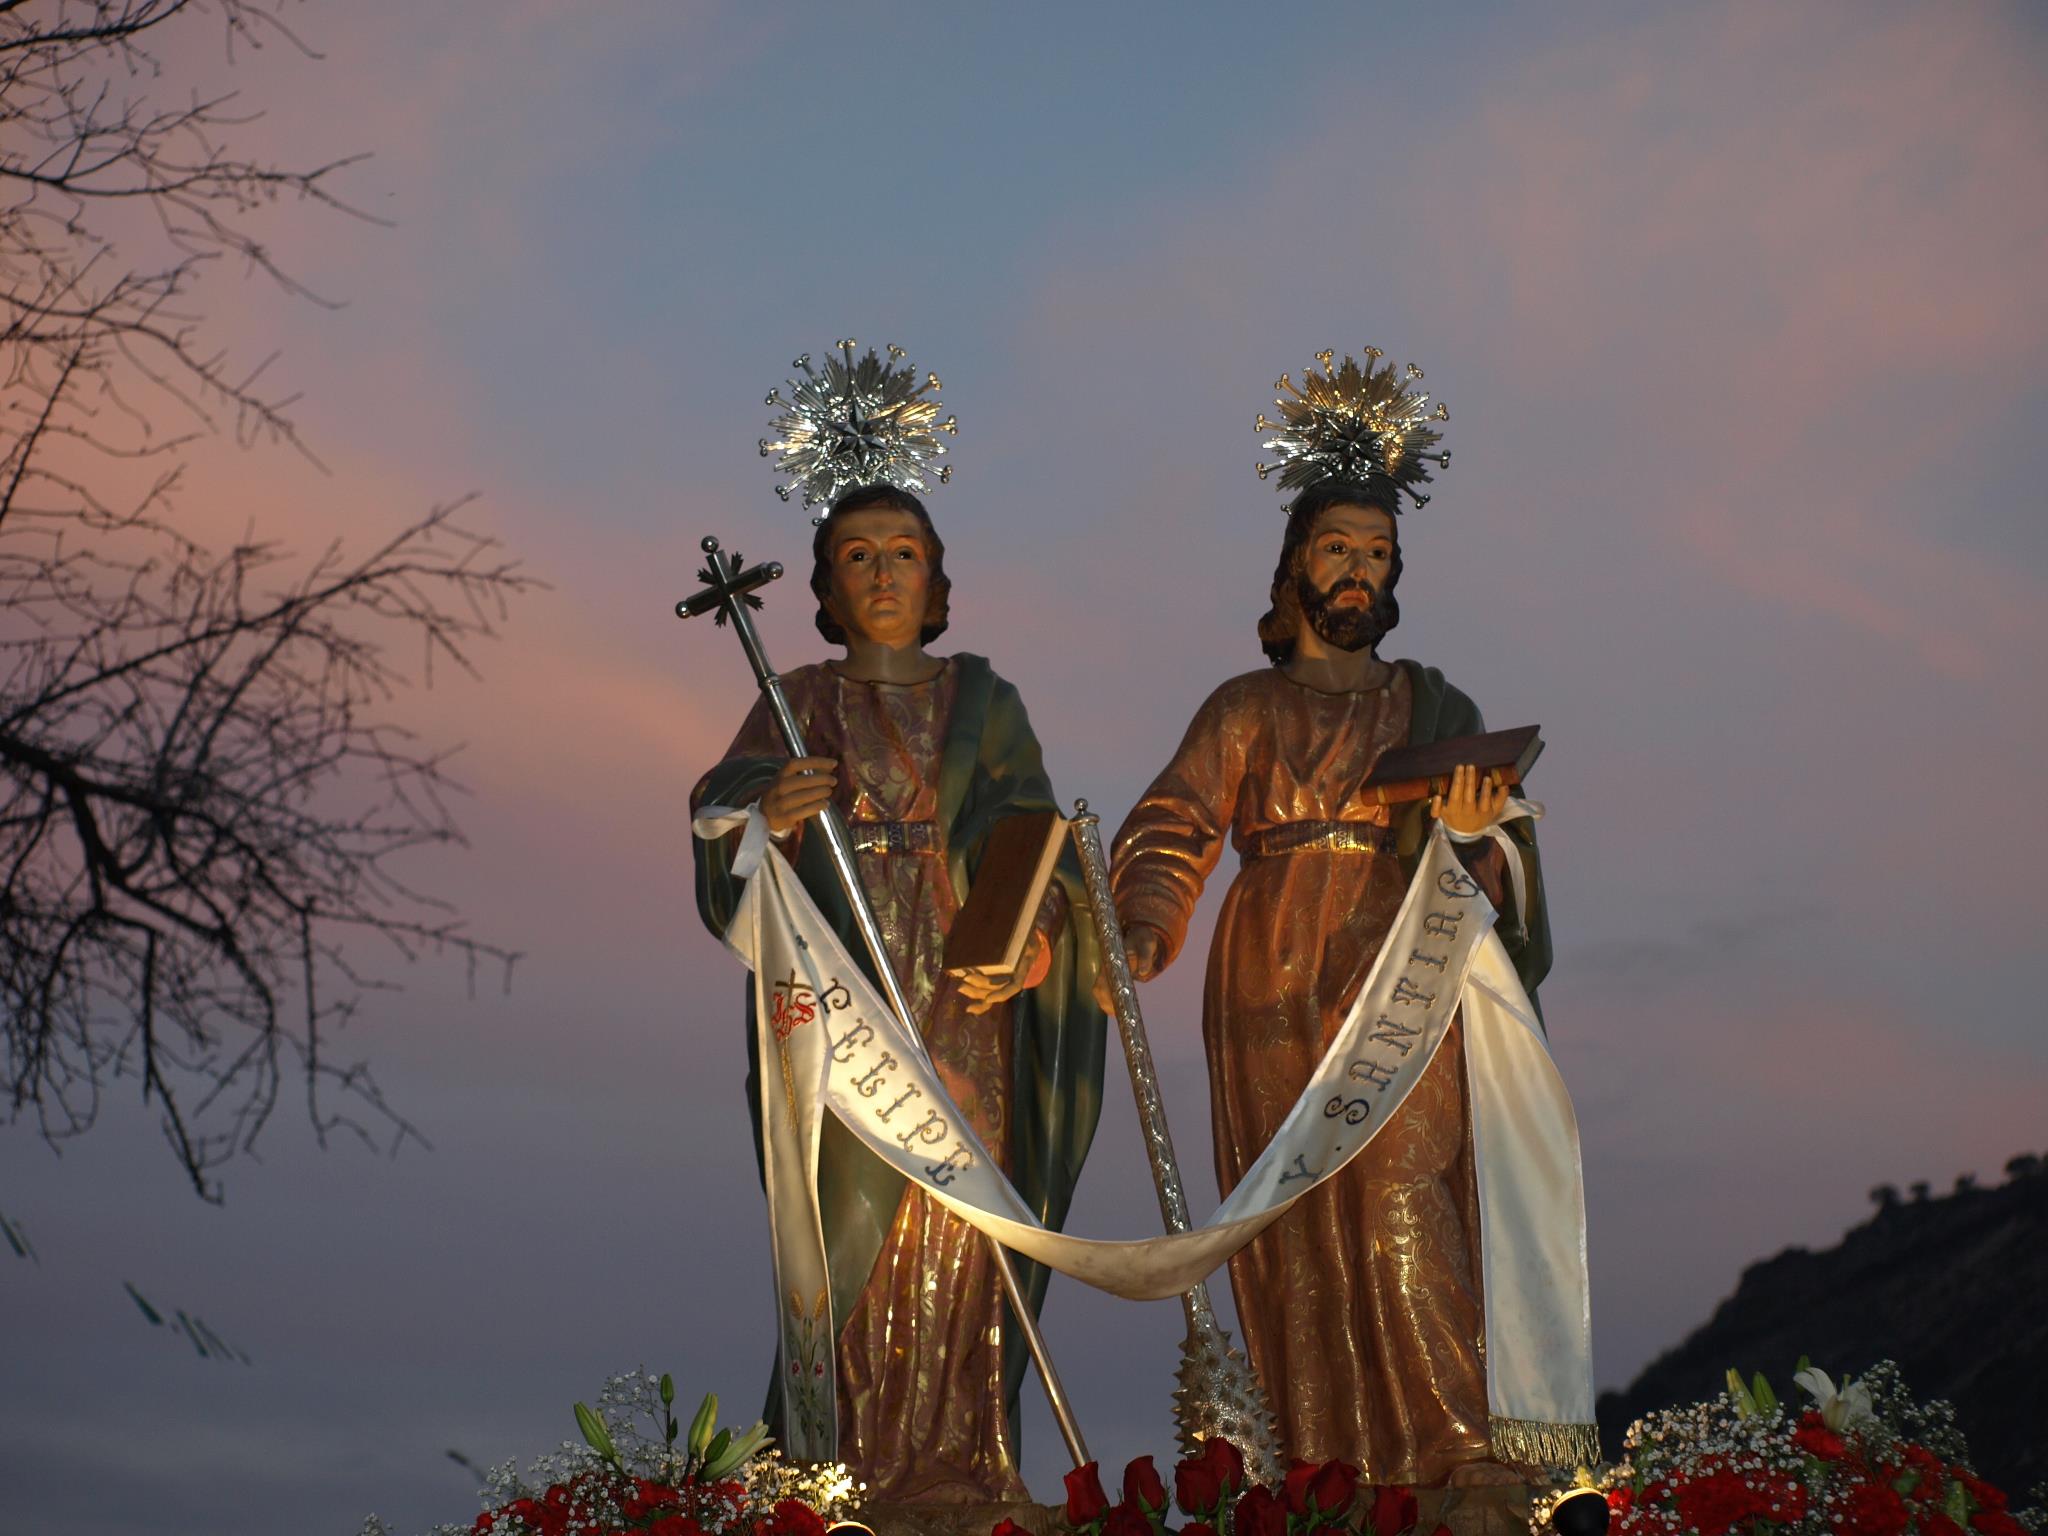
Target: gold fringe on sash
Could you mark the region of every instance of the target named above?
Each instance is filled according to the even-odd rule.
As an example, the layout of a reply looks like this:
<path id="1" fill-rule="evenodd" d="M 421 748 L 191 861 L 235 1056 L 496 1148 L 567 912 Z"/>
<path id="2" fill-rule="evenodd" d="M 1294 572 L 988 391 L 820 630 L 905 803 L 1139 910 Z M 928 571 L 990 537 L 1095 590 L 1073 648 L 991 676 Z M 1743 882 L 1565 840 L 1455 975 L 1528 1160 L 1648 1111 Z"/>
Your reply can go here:
<path id="1" fill-rule="evenodd" d="M 1507 1462 L 1563 1470 L 1594 1465 L 1601 1459 L 1597 1424 L 1558 1423 L 1489 1416 L 1489 1432 L 1494 1458 Z"/>

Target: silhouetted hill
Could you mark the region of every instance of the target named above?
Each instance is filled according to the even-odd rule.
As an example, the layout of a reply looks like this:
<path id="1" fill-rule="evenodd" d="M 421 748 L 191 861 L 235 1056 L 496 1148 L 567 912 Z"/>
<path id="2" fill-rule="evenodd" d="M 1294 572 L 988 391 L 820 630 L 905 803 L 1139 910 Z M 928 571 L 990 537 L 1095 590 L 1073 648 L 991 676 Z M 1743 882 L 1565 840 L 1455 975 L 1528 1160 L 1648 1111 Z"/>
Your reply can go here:
<path id="1" fill-rule="evenodd" d="M 1882 1359 L 1894 1359 L 1916 1399 L 1945 1398 L 1953 1403 L 1980 1473 L 2019 1498 L 2048 1476 L 2048 1167 L 2025 1154 L 2007 1164 L 2008 1182 L 1984 1189 L 1963 1178 L 1950 1195 L 1930 1198 L 1922 1184 L 1903 1202 L 1888 1186 L 1872 1192 L 1878 1212 L 1826 1252 L 1792 1248 L 1750 1267 L 1707 1323 L 1653 1363 L 1625 1390 L 1602 1394 L 1597 1406 L 1605 1454 L 1618 1458 L 1622 1432 L 1641 1413 L 1709 1398 L 1723 1389 L 1727 1369 L 1762 1370 L 1789 1403 L 1800 1397 L 1789 1378 L 1802 1353 L 1839 1381 Z"/>

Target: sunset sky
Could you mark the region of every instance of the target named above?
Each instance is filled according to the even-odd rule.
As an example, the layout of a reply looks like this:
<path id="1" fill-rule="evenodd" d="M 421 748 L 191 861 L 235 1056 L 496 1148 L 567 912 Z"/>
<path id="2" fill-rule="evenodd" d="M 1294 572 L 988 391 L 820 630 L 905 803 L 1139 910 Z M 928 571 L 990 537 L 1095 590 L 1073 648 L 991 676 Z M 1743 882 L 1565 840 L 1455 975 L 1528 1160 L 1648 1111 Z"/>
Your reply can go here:
<path id="1" fill-rule="evenodd" d="M 314 58 L 277 43 L 229 62 L 204 22 L 169 48 L 161 91 L 238 81 L 258 152 L 305 164 L 368 150 L 340 186 L 377 223 L 286 205 L 263 216 L 280 261 L 336 309 L 221 270 L 201 295 L 217 341 L 303 393 L 296 420 L 325 473 L 284 449 L 219 441 L 196 452 L 178 518 L 195 537 L 359 546 L 454 497 L 549 587 L 516 605 L 475 680 L 448 673 L 392 711 L 461 751 L 463 850 L 422 855 L 408 871 L 524 957 L 508 993 L 427 959 L 340 1040 L 434 1145 L 385 1159 L 350 1143 L 321 1150 L 289 1101 L 215 1209 L 194 1199 L 130 1081 L 59 1158 L 20 1123 L 0 1138 L 0 1209 L 34 1238 L 38 1264 L 1 1252 L 0 1474 L 10 1531 L 349 1535 L 373 1509 L 407 1533 L 477 1511 L 451 1448 L 485 1464 L 554 1446 L 609 1373 L 644 1364 L 752 1419 L 772 1349 L 768 1242 L 742 1101 L 741 971 L 695 917 L 686 798 L 745 713 L 753 685 L 730 634 L 673 618 L 709 532 L 753 558 L 803 559 L 810 528 L 755 450 L 791 358 L 850 334 L 938 372 L 959 425 L 953 482 L 929 499 L 947 541 L 955 622 L 937 649 L 985 653 L 1027 701 L 1058 790 L 1119 820 L 1215 684 L 1262 664 L 1254 632 L 1281 532 L 1280 497 L 1252 474 L 1272 382 L 1326 347 L 1416 361 L 1452 412 L 1436 499 L 1404 518 L 1403 621 L 1384 649 L 1440 666 L 1501 727 L 1540 721 L 1549 748 L 1535 773 L 1559 961 L 1541 997 L 1583 1128 L 1598 1381 L 1616 1387 L 1706 1317 L 1753 1259 L 1838 1240 L 1880 1182 L 1996 1180 L 2013 1153 L 2048 1148 L 2048 1054 L 2037 963 L 2048 911 L 2039 775 L 2048 755 L 2048 21 L 2029 4 L 952 7 L 326 0 L 290 12 Z M 1045 1327 L 1098 1458 L 1169 1453 L 1180 1313 L 1055 1283 Z M 1200 963 L 1226 863 L 1183 962 L 1144 995 L 1196 1210 L 1214 1204 L 1199 1037 Z M 1130 1102 L 1116 1063 L 1070 1229 L 1123 1238 L 1158 1225 Z M 140 1317 L 120 1283 L 202 1317 L 256 1363 L 215 1366 Z M 822 655 L 800 580 L 769 588 L 762 633 L 785 668 Z M 1064 1463 L 1042 1396 L 1027 1386 L 1026 1475 L 1050 1499 Z"/>

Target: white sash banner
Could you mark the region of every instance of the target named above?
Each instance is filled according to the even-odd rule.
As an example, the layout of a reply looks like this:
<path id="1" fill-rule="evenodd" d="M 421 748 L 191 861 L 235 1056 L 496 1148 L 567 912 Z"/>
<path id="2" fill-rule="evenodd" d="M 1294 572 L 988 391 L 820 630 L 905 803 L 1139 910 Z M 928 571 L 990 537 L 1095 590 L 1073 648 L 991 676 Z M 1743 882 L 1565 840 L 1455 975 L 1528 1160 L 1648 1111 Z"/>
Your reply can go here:
<path id="1" fill-rule="evenodd" d="M 694 824 L 700 838 L 745 828 L 732 871 L 748 883 L 725 940 L 754 972 L 765 1168 L 781 1321 L 788 1454 L 805 1459 L 836 1460 L 833 1325 L 815 1182 L 822 1110 L 830 1109 L 872 1151 L 959 1217 L 1009 1248 L 1105 1291 L 1139 1301 L 1176 1296 L 1208 1275 L 1311 1189 L 1340 1171 L 1398 1111 L 1462 1008 L 1481 1217 L 1489 1402 L 1494 1418 L 1548 1425 L 1590 1425 L 1593 1406 L 1584 1212 L 1576 1122 L 1530 1002 L 1493 928 L 1496 912 L 1437 829 L 1379 956 L 1309 1084 L 1267 1147 L 1212 1217 L 1189 1231 L 1129 1240 L 1086 1239 L 1049 1230 L 1037 1221 L 950 1099 L 918 1038 L 861 971 L 766 832 L 758 812 L 708 808 Z"/>

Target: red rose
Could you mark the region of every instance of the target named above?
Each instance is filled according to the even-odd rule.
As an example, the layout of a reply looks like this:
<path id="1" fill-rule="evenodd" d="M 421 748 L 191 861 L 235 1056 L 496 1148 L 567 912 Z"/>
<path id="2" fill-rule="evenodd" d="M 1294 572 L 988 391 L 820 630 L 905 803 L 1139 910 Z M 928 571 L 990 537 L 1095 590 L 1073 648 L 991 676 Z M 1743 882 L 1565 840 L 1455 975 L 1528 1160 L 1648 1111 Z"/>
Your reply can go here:
<path id="1" fill-rule="evenodd" d="M 1149 1514 L 1164 1511 L 1168 1502 L 1166 1491 L 1151 1454 L 1130 1461 L 1125 1471 L 1123 1483 L 1124 1501 Z"/>
<path id="2" fill-rule="evenodd" d="M 670 1485 L 658 1481 L 636 1477 L 634 1485 L 634 1492 L 649 1514 L 672 1508 L 680 1508 L 684 1497 L 681 1491 Z"/>
<path id="3" fill-rule="evenodd" d="M 1323 1463 L 1310 1483 L 1309 1496 L 1317 1512 L 1324 1517 L 1340 1517 L 1348 1511 L 1356 1495 L 1360 1479 L 1360 1470 L 1338 1458 Z"/>
<path id="4" fill-rule="evenodd" d="M 1085 1466 L 1069 1471 L 1064 1478 L 1067 1495 L 1065 1515 L 1068 1525 L 1076 1528 L 1091 1527 L 1107 1513 L 1109 1502 L 1100 1482 L 1098 1462 L 1090 1461 Z"/>
<path id="5" fill-rule="evenodd" d="M 1222 1436 L 1215 1436 L 1204 1442 L 1202 1453 L 1205 1462 L 1222 1488 L 1225 1497 L 1233 1496 L 1247 1485 L 1246 1467 L 1242 1455 L 1232 1442 Z"/>
<path id="6" fill-rule="evenodd" d="M 775 1536 L 825 1536 L 825 1524 L 818 1512 L 800 1500 L 790 1498 L 779 1501 L 774 1507 L 771 1528 Z"/>
<path id="7" fill-rule="evenodd" d="M 1214 1526 L 1206 1522 L 1200 1521 L 1192 1521 L 1182 1526 L 1178 1536 L 1220 1536 Z"/>
<path id="8" fill-rule="evenodd" d="M 1809 1512 L 1809 1492 L 1803 1483 L 1792 1477 L 1780 1477 L 1768 1483 L 1768 1498 L 1776 1501 L 1777 1509 L 1770 1509 L 1767 1501 L 1766 1518 L 1777 1524 L 1795 1524 L 1805 1520 Z"/>
<path id="9" fill-rule="evenodd" d="M 1027 1529 L 1019 1525 L 1012 1519 L 1006 1517 L 993 1528 L 990 1536 L 1031 1536 Z"/>
<path id="10" fill-rule="evenodd" d="M 2005 1493 L 1995 1486 L 1983 1481 L 1959 1465 L 1950 1470 L 1956 1481 L 1960 1482 L 1980 1509 L 2003 1510 L 2007 1508 L 2008 1501 Z"/>
<path id="11" fill-rule="evenodd" d="M 1308 1513 L 1308 1487 L 1317 1470 L 1316 1464 L 1297 1458 L 1292 1463 L 1284 1478 L 1282 1495 L 1287 1513 L 1293 1516 L 1302 1516 Z"/>
<path id="12" fill-rule="evenodd" d="M 1840 1436 L 1828 1428 L 1817 1412 L 1809 1410 L 1800 1418 L 1799 1425 L 1791 1437 L 1794 1444 L 1807 1454 L 1825 1462 L 1839 1461 L 1847 1454 L 1847 1448 Z"/>
<path id="13" fill-rule="evenodd" d="M 1375 1536 L 1397 1536 L 1415 1526 L 1420 1518 L 1417 1496 L 1411 1488 L 1395 1485 L 1380 1485 L 1375 1488 L 1370 1519 Z"/>
<path id="14" fill-rule="evenodd" d="M 1179 1462 L 1175 1469 L 1175 1498 L 1180 1509 L 1185 1515 L 1210 1517 L 1217 1514 L 1225 1495 L 1221 1484 L 1208 1462 L 1204 1452 Z"/>
<path id="15" fill-rule="evenodd" d="M 1700 1536 L 1722 1536 L 1736 1525 L 1752 1519 L 1769 1517 L 1769 1499 L 1763 1491 L 1749 1486 L 1745 1479 L 1732 1472 L 1720 1471 L 1690 1480 L 1676 1488 L 1675 1500 L 1680 1521 L 1696 1530 Z"/>
<path id="16" fill-rule="evenodd" d="M 1841 1528 L 1853 1536 L 1899 1536 L 1906 1530 L 1910 1516 L 1904 1500 L 1888 1483 L 1863 1483 L 1852 1489 L 1844 1501 Z"/>
<path id="17" fill-rule="evenodd" d="M 2005 1508 L 1980 1509 L 1970 1517 L 1971 1528 L 1981 1536 L 2026 1536 L 2025 1528 Z"/>
<path id="18" fill-rule="evenodd" d="M 1965 1536 L 1964 1530 L 1940 1510 L 1924 1511 L 1920 1517 L 1919 1528 L 1922 1536 Z"/>
<path id="19" fill-rule="evenodd" d="M 1911 1477 L 1911 1486 L 1903 1490 L 1912 1501 L 1923 1506 L 1937 1506 L 1942 1503 L 1946 1492 L 1945 1469 L 1940 1458 L 1924 1447 L 1907 1443 L 1900 1448 L 1900 1458 Z"/>
<path id="20" fill-rule="evenodd" d="M 1144 1510 L 1131 1502 L 1120 1502 L 1108 1511 L 1103 1536 L 1153 1536 L 1152 1521 Z"/>
<path id="21" fill-rule="evenodd" d="M 1253 1486 L 1240 1497 L 1235 1506 L 1235 1536 L 1286 1536 L 1287 1512 L 1279 1500 L 1264 1486 Z"/>

